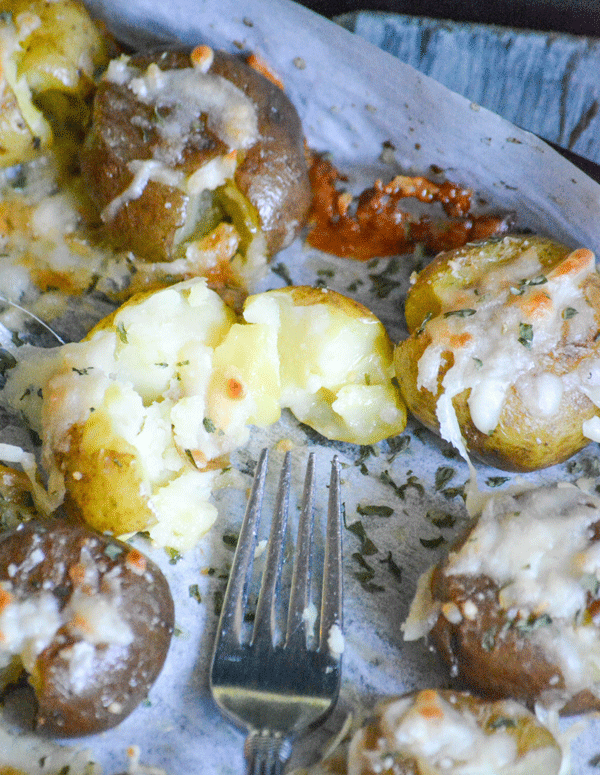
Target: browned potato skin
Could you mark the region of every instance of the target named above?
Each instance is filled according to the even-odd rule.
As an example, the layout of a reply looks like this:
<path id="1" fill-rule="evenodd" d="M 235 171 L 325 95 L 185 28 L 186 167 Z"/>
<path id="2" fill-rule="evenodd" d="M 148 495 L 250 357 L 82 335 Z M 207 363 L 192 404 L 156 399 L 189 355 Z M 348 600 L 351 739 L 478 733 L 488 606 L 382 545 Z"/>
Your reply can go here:
<path id="1" fill-rule="evenodd" d="M 211 71 L 226 78 L 248 95 L 257 107 L 260 138 L 247 152 L 236 173 L 236 185 L 256 209 L 270 256 L 288 245 L 298 233 L 306 218 L 311 199 L 311 193 L 300 121 L 293 105 L 280 89 L 240 59 L 222 52 L 216 52 Z M 130 121 L 133 115 L 151 116 L 152 108 L 137 101 L 128 88 L 102 81 L 96 93 L 92 122 L 81 157 L 82 172 L 92 198 L 101 211 L 133 180 L 126 166 L 129 160 L 152 158 L 152 144 L 157 140 L 156 132 L 148 137 Z M 182 191 L 150 180 L 141 196 L 122 207 L 106 228 L 113 244 L 132 250 L 141 257 L 154 261 L 170 261 L 176 256 L 175 233 L 186 221 L 187 197 Z M 189 139 L 181 168 L 190 174 L 202 164 L 226 150 L 221 141 L 204 128 Z M 170 51 L 132 57 L 131 63 L 143 69 L 155 61 L 163 70 L 190 67 L 189 51 Z"/>
<path id="2" fill-rule="evenodd" d="M 584 394 L 575 389 L 565 390 L 557 415 L 549 417 L 534 417 L 526 410 L 515 389 L 510 388 L 497 427 L 488 435 L 480 431 L 472 422 L 467 402 L 470 394 L 469 388 L 453 398 L 453 405 L 468 451 L 485 463 L 508 471 L 525 472 L 541 469 L 563 462 L 589 444 L 590 440 L 583 435 L 581 424 L 598 413 L 598 409 Z M 408 294 L 405 311 L 410 337 L 397 346 L 394 357 L 395 369 L 402 396 L 410 412 L 429 429 L 439 435 L 439 425 L 436 415 L 436 403 L 441 394 L 443 377 L 453 364 L 452 352 L 446 352 L 445 365 L 440 369 L 437 394 L 417 387 L 418 361 L 431 341 L 424 322 L 429 314 L 435 316 L 443 312 L 445 291 L 452 287 L 465 287 L 472 281 L 475 274 L 499 265 L 489 257 L 482 267 L 473 266 L 458 279 L 452 276 L 448 263 L 455 255 L 480 248 L 472 245 L 439 254 L 420 274 Z M 589 341 L 586 347 L 578 347 L 546 357 L 542 367 L 553 374 L 560 375 L 576 370 L 580 362 L 599 346 L 597 342 Z M 540 262 L 547 269 L 551 269 L 569 253 L 569 249 L 549 240 L 527 236 L 530 242 L 537 239 L 544 247 Z M 592 276 L 586 287 L 586 295 L 598 312 L 596 318 L 599 326 L 600 305 L 597 300 L 600 292 L 600 276 Z"/>
<path id="3" fill-rule="evenodd" d="M 166 579 L 154 563 L 127 544 L 62 520 L 45 522 L 32 521 L 0 536 L 0 581 L 10 581 L 14 586 L 14 594 L 23 599 L 44 584 L 59 600 L 62 607 L 66 606 L 73 591 L 81 548 L 86 545 L 103 577 L 116 566 L 120 566 L 122 604 L 118 611 L 134 633 L 134 641 L 127 646 L 111 644 L 97 647 L 93 666 L 84 692 L 74 692 L 69 674 L 69 663 L 59 652 L 76 641 L 71 633 L 60 630 L 51 644 L 39 655 L 31 680 L 38 704 L 36 724 L 39 731 L 56 736 L 80 736 L 101 732 L 117 725 L 144 699 L 163 666 L 169 646 L 174 624 L 174 606 Z M 31 569 L 21 565 L 36 546 L 42 549 L 45 559 Z M 127 556 L 134 562 L 145 563 L 145 571 L 142 575 L 124 562 Z M 11 564 L 18 567 L 16 575 L 10 576 L 8 569 Z"/>
<path id="4" fill-rule="evenodd" d="M 597 414 L 598 410 L 590 400 L 578 390 L 565 390 L 557 415 L 552 417 L 532 417 L 525 409 L 515 390 L 510 388 L 497 426 L 490 435 L 483 434 L 472 422 L 467 402 L 470 394 L 469 388 L 453 398 L 453 404 L 468 451 L 486 464 L 508 471 L 527 472 L 545 468 L 563 462 L 590 443 L 581 430 L 582 423 Z M 414 334 L 396 347 L 394 358 L 395 369 L 402 396 L 410 412 L 429 429 L 439 435 L 439 425 L 435 412 L 436 403 L 442 392 L 441 383 L 444 376 L 452 365 L 452 356 L 448 352 L 445 367 L 439 371 L 438 391 L 435 395 L 426 389 L 417 389 L 418 362 L 430 341 L 426 330 L 421 334 Z M 583 354 L 577 359 L 574 353 L 569 357 L 549 361 L 547 369 L 556 375 L 576 369 L 579 361 L 583 359 Z"/>
<path id="5" fill-rule="evenodd" d="M 531 707 L 543 692 L 552 689 L 564 689 L 564 681 L 561 671 L 547 660 L 540 649 L 514 627 L 508 627 L 508 615 L 499 602 L 500 588 L 487 576 L 444 575 L 446 562 L 442 561 L 434 570 L 431 582 L 432 599 L 443 603 L 455 603 L 462 611 L 462 604 L 468 600 L 475 602 L 479 614 L 472 620 L 463 616 L 459 624 L 453 624 L 441 613 L 430 633 L 430 638 L 446 662 L 455 669 L 472 691 L 492 700 L 507 698 L 515 699 Z M 587 690 L 571 698 L 560 711 L 565 715 L 600 709 L 600 700 Z M 493 639 L 493 644 L 485 635 L 490 632 L 503 633 Z M 460 548 L 471 534 L 469 530 L 454 549 Z M 597 522 L 595 529 L 597 535 L 600 526 Z M 558 675 L 559 681 L 550 681 Z"/>

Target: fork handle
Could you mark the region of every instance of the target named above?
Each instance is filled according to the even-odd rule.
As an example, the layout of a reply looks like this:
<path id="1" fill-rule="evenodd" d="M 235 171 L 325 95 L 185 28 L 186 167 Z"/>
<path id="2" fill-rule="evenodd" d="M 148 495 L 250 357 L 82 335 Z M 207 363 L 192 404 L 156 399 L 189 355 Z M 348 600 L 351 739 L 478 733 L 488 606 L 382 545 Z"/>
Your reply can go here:
<path id="1" fill-rule="evenodd" d="M 244 754 L 247 764 L 246 775 L 282 775 L 286 764 L 291 755 L 292 747 L 290 740 L 279 733 L 268 729 L 251 731 L 246 740 L 244 746 Z"/>

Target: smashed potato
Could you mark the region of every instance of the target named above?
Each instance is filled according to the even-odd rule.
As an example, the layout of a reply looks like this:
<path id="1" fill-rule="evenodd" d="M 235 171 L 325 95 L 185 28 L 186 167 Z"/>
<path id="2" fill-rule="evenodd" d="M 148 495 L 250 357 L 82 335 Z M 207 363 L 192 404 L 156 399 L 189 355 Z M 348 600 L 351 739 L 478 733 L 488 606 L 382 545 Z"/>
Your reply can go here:
<path id="1" fill-rule="evenodd" d="M 136 549 L 127 544 L 60 520 L 32 521 L 0 535 L 0 681 L 12 680 L 16 669 L 26 671 L 37 701 L 36 727 L 55 736 L 78 736 L 100 732 L 118 724 L 146 697 L 166 658 L 174 625 L 174 606 L 166 579 L 156 565 Z"/>
<path id="2" fill-rule="evenodd" d="M 573 485 L 559 484 L 513 493 L 503 493 L 490 498 L 477 522 L 443 561 L 422 576 L 407 622 L 402 626 L 407 641 L 428 635 L 452 668 L 473 690 L 490 698 L 511 697 L 533 706 L 535 702 L 570 713 L 600 708 L 600 631 L 598 619 L 600 592 L 600 498 L 588 494 Z"/>
<path id="3" fill-rule="evenodd" d="M 510 236 L 442 253 L 415 278 L 406 300 L 406 318 L 411 336 L 396 347 L 395 367 L 402 394 L 411 412 L 427 426 L 452 443 L 466 456 L 470 452 L 489 464 L 508 470 L 528 471 L 547 467 L 565 460 L 592 440 L 600 440 L 600 282 L 593 253 L 585 248 L 573 250 L 547 239 L 533 236 Z"/>
<path id="4" fill-rule="evenodd" d="M 380 703 L 372 720 L 355 733 L 349 747 L 347 775 L 373 775 L 384 772 L 399 775 L 459 775 L 467 772 L 471 775 L 485 775 L 492 772 L 498 775 L 559 775 L 563 756 L 560 746 L 552 734 L 525 708 L 513 701 L 486 702 L 467 693 L 428 689 L 406 696 L 388 699 Z"/>
<path id="5" fill-rule="evenodd" d="M 120 535 L 144 529 L 157 544 L 184 550 L 194 545 L 216 519 L 216 509 L 208 499 L 229 453 L 248 441 L 250 425 L 267 426 L 279 418 L 282 408 L 289 408 L 300 420 L 330 438 L 368 445 L 403 431 L 407 417 L 393 380 L 392 346 L 380 321 L 363 306 L 333 291 L 303 287 L 270 291 L 249 297 L 240 320 L 203 279 L 195 279 L 130 300 L 94 329 L 84 341 L 49 350 L 32 349 L 10 373 L 5 390 L 14 407 L 27 414 L 43 441 L 43 458 L 56 504 L 67 494 L 66 505 L 98 530 Z"/>
<path id="6" fill-rule="evenodd" d="M 72 132 L 82 131 L 89 116 L 88 99 L 92 91 L 97 70 L 108 63 L 108 53 L 105 40 L 89 16 L 85 6 L 76 0 L 1 0 L 0 5 L 0 62 L 1 66 L 0 97 L 2 104 L 0 115 L 0 167 L 7 167 L 29 161 L 51 145 L 54 137 L 53 126 L 56 121 L 60 124 L 61 141 Z"/>
<path id="7" fill-rule="evenodd" d="M 280 88 L 235 56 L 200 46 L 192 51 L 165 51 L 150 55 L 137 55 L 113 60 L 96 93 L 92 122 L 81 156 L 83 177 L 99 210 L 110 242 L 149 261 L 171 261 L 193 253 L 194 246 L 223 222 L 233 223 L 240 242 L 239 255 L 254 269 L 294 239 L 305 221 L 311 197 L 301 124 L 293 105 Z"/>

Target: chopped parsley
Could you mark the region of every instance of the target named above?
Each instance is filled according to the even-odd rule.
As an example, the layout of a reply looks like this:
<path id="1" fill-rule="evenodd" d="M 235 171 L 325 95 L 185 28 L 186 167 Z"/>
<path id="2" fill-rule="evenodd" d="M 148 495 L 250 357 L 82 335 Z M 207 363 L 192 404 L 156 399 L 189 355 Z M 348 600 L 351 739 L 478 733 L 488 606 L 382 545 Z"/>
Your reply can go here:
<path id="1" fill-rule="evenodd" d="M 486 484 L 490 487 L 498 487 L 509 481 L 509 477 L 501 476 L 491 476 L 486 479 Z"/>
<path id="2" fill-rule="evenodd" d="M 373 582 L 375 575 L 375 571 L 372 566 L 368 563 L 360 553 L 353 553 L 352 558 L 361 566 L 359 571 L 354 572 L 354 576 L 365 590 L 369 592 L 379 592 L 386 591 L 384 587 Z"/>
<path id="3" fill-rule="evenodd" d="M 195 599 L 198 603 L 202 603 L 202 599 L 198 584 L 191 584 L 188 588 L 190 598 Z"/>
<path id="4" fill-rule="evenodd" d="M 216 427 L 211 419 L 207 417 L 206 416 L 203 420 L 203 426 L 205 430 L 209 433 L 213 433 L 216 431 Z"/>
<path id="5" fill-rule="evenodd" d="M 453 316 L 458 317 L 464 318 L 469 317 L 476 314 L 476 310 L 471 308 L 465 308 L 461 309 L 448 311 L 443 314 L 444 318 L 448 318 Z"/>
<path id="6" fill-rule="evenodd" d="M 119 323 L 116 328 L 117 333 L 121 342 L 125 344 L 129 343 L 128 342 L 127 332 L 123 323 Z"/>
<path id="7" fill-rule="evenodd" d="M 387 565 L 390 572 L 395 577 L 398 582 L 402 582 L 402 569 L 394 560 L 391 551 L 388 551 L 387 557 L 380 560 L 381 563 Z"/>
<path id="8" fill-rule="evenodd" d="M 437 469 L 435 476 L 435 489 L 439 491 L 445 487 L 453 477 L 455 473 L 455 468 L 448 466 L 442 466 Z"/>
<path id="9" fill-rule="evenodd" d="M 375 504 L 363 506 L 359 504 L 357 507 L 357 513 L 362 516 L 376 516 L 388 518 L 393 515 L 394 509 L 388 506 L 382 505 L 375 505 Z"/>
<path id="10" fill-rule="evenodd" d="M 237 545 L 239 537 L 237 534 L 231 533 L 225 533 L 222 537 L 223 542 L 228 548 L 235 549 Z"/>
<path id="11" fill-rule="evenodd" d="M 438 547 L 446 541 L 442 535 L 432 539 L 422 539 L 424 538 L 419 539 L 422 546 L 428 549 L 434 549 Z"/>
<path id="12" fill-rule="evenodd" d="M 349 524 L 344 519 L 344 524 L 345 528 L 356 536 L 357 536 L 361 543 L 360 551 L 361 555 L 375 555 L 378 551 L 376 546 L 368 536 L 365 527 L 361 520 L 357 520 Z"/>
<path id="13" fill-rule="evenodd" d="M 520 344 L 527 348 L 531 348 L 533 339 L 533 326 L 530 324 L 520 322 L 519 325 L 519 335 L 518 340 Z"/>
<path id="14" fill-rule="evenodd" d="M 426 315 L 418 328 L 415 333 L 415 336 L 418 336 L 423 333 L 427 324 L 433 317 L 433 313 L 431 311 L 426 314 Z"/>
<path id="15" fill-rule="evenodd" d="M 422 495 L 424 495 L 424 488 L 417 476 L 413 475 L 409 473 L 407 480 L 404 484 L 398 485 L 392 478 L 387 470 L 384 470 L 380 475 L 379 480 L 391 487 L 402 500 L 405 500 L 405 495 L 408 488 L 413 488 Z"/>
<path id="16" fill-rule="evenodd" d="M 566 320 L 573 318 L 574 316 L 578 314 L 578 310 L 572 307 L 567 307 L 563 310 L 562 314 L 562 318 Z"/>

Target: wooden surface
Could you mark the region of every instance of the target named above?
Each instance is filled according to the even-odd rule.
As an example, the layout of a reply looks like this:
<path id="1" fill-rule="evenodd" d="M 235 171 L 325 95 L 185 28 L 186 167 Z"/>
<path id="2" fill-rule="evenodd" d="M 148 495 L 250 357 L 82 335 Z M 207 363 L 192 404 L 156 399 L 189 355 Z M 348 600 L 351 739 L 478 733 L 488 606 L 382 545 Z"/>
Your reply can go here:
<path id="1" fill-rule="evenodd" d="M 420 17 L 359 11 L 336 18 L 343 26 L 473 101 L 492 110 L 518 125 L 596 162 L 600 161 L 600 38 L 557 33 L 525 31 L 507 27 L 455 22 Z"/>
<path id="2" fill-rule="evenodd" d="M 465 22 L 509 25 L 514 27 L 600 37 L 600 4 L 595 0 L 298 0 L 302 4 L 328 17 L 356 11 L 381 11 Z"/>

